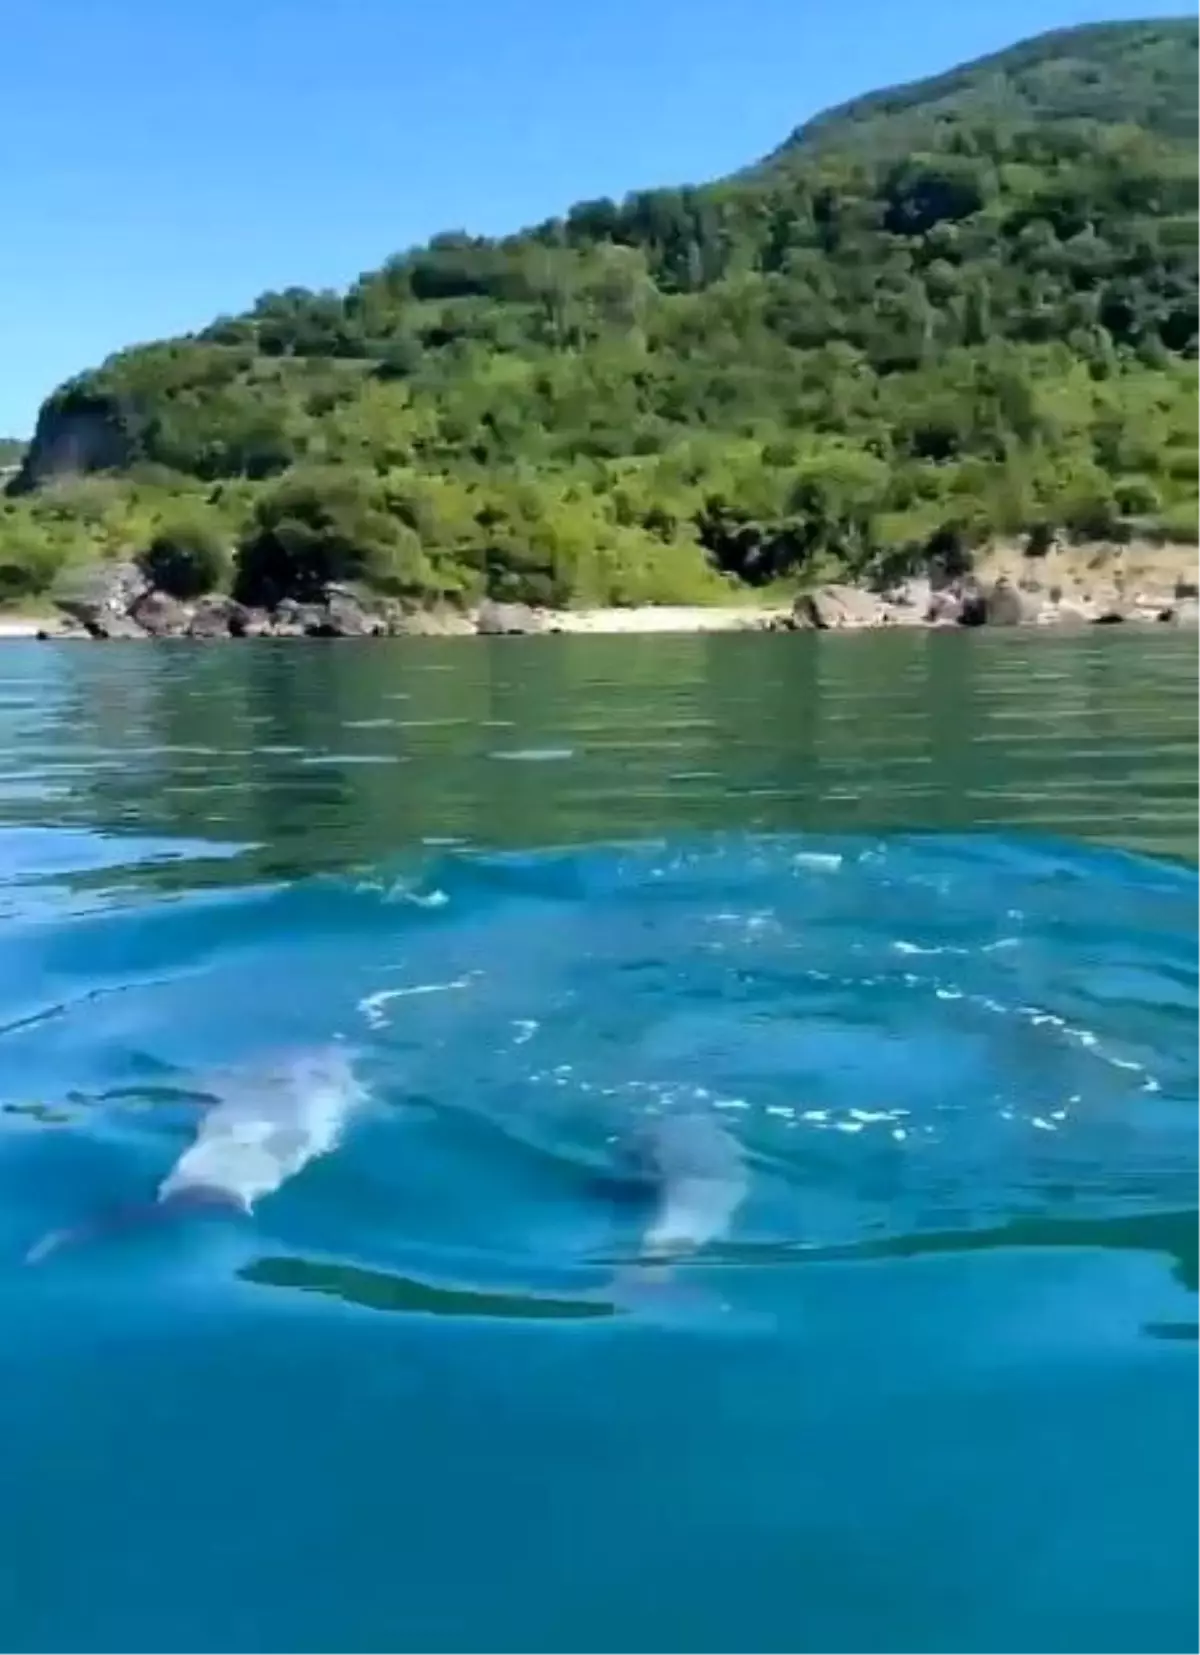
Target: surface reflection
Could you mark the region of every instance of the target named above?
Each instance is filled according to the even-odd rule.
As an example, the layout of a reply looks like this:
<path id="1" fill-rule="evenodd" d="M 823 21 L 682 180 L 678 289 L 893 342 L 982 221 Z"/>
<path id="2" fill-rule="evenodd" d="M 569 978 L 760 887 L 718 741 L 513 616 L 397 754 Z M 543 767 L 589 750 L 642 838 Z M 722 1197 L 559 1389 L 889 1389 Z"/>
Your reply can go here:
<path id="1" fill-rule="evenodd" d="M 1140 638 L 1104 631 L 1071 638 L 878 635 L 846 638 L 733 636 L 652 639 L 406 640 L 378 649 L 259 643 L 242 649 L 8 645 L 0 658 L 0 745 L 10 757 L 2 810 L 7 822 L 206 840 L 244 847 L 236 866 L 140 867 L 136 877 L 170 890 L 186 882 L 290 878 L 380 860 L 435 839 L 491 845 L 566 843 L 692 830 L 836 831 L 1022 826 L 1194 859 L 1196 823 L 1196 641 L 1186 636 Z M 122 877 L 109 866 L 83 876 L 98 885 Z"/>

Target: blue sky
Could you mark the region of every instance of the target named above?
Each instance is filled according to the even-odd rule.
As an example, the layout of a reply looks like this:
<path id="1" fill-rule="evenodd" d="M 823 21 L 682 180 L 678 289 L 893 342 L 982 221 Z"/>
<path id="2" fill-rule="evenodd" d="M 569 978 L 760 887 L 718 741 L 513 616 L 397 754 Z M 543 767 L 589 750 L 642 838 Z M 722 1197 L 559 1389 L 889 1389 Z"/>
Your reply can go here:
<path id="1" fill-rule="evenodd" d="M 61 379 L 127 344 L 200 327 L 218 313 L 242 308 L 267 287 L 339 285 L 440 228 L 502 233 L 541 219 L 582 198 L 660 184 L 702 181 L 749 163 L 817 110 L 860 92 L 925 75 L 1050 27 L 1131 14 L 1108 0 L 906 0 L 556 0 L 13 0 L 0 3 L 0 152 L 4 164 L 0 256 L 0 434 L 27 434 L 42 398 Z M 1159 0 L 1154 11 L 1194 15 L 1194 5 Z"/>

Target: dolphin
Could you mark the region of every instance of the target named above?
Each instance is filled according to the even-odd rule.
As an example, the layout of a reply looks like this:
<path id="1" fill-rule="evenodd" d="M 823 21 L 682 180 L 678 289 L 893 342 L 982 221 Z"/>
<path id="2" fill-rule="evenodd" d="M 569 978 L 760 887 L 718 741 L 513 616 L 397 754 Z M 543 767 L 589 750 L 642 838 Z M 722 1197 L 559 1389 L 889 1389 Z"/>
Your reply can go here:
<path id="1" fill-rule="evenodd" d="M 726 1234 L 748 1191 L 749 1181 L 742 1148 L 724 1124 L 710 1115 L 694 1112 L 656 1117 L 642 1122 L 618 1148 L 618 1176 L 641 1193 L 652 1192 L 652 1215 L 641 1236 L 637 1258 L 619 1267 L 606 1290 L 619 1301 L 640 1302 L 648 1292 L 655 1297 L 670 1282 L 673 1266 Z M 681 1293 L 677 1285 L 671 1285 L 671 1296 Z"/>
<path id="2" fill-rule="evenodd" d="M 332 1045 L 292 1054 L 267 1066 L 231 1070 L 212 1078 L 204 1091 L 214 1099 L 201 1121 L 195 1137 L 160 1184 L 153 1200 L 136 1202 L 106 1212 L 79 1226 L 52 1232 L 33 1245 L 25 1259 L 33 1263 L 64 1247 L 200 1211 L 250 1214 L 258 1200 L 270 1194 L 314 1160 L 336 1148 L 349 1115 L 367 1095 L 355 1076 L 352 1058 L 343 1047 Z"/>

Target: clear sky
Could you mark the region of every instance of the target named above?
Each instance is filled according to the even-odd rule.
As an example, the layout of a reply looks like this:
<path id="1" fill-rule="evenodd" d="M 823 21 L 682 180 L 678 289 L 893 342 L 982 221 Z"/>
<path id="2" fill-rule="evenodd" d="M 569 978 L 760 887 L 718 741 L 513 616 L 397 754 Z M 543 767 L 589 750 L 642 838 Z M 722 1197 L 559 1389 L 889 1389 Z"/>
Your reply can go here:
<path id="1" fill-rule="evenodd" d="M 578 199 L 718 176 L 755 160 L 811 114 L 857 93 L 925 75 L 1051 27 L 1132 14 L 1106 0 L 694 0 L 245 0 L 0 0 L 0 434 L 28 434 L 41 399 L 62 378 L 133 342 L 190 330 L 276 286 L 337 286 L 441 228 L 500 233 L 546 218 Z M 1146 11 L 1195 15 L 1195 4 L 1159 0 Z"/>

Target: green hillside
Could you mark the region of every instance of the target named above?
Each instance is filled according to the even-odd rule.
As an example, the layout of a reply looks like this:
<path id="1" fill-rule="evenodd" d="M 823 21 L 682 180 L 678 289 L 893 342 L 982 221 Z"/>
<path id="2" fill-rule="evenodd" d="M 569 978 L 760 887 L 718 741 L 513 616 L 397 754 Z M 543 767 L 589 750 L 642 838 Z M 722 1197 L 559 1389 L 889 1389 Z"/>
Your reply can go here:
<path id="1" fill-rule="evenodd" d="M 514 596 L 553 603 L 715 599 L 740 586 L 915 566 L 996 536 L 1052 527 L 1080 538 L 1196 538 L 1197 24 L 1170 20 L 1061 30 L 928 81 L 859 99 L 804 125 L 774 155 L 731 180 L 577 204 L 561 218 L 499 241 L 452 232 L 392 259 L 339 294 L 285 288 L 194 336 L 126 351 L 53 393 L 0 524 L 0 597 L 35 594 L 71 559 L 140 549 L 157 534 L 200 549 L 216 571 L 220 544 L 237 545 L 243 589 L 357 576 L 408 599 Z"/>
<path id="2" fill-rule="evenodd" d="M 928 147 L 942 122 L 980 122 L 1010 125 L 1031 121 L 1095 121 L 1133 124 L 1159 137 L 1194 144 L 1198 34 L 1192 22 L 1153 20 L 1141 23 L 1105 23 L 1051 32 L 930 79 L 873 93 L 828 110 L 796 130 L 768 164 L 802 153 L 809 157 L 822 148 L 893 156 Z"/>

